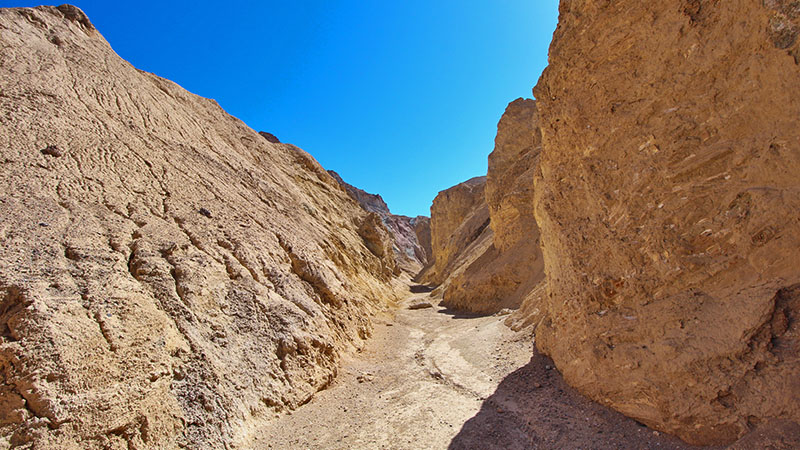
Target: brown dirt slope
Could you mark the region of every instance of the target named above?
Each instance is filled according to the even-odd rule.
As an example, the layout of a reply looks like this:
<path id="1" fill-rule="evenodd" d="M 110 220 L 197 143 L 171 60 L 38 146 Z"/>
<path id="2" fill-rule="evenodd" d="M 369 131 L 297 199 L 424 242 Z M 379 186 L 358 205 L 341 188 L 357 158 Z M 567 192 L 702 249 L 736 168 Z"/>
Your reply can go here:
<path id="1" fill-rule="evenodd" d="M 358 345 L 371 333 L 370 313 L 379 311 L 390 294 L 389 283 L 394 263 L 390 254 L 379 257 L 370 250 L 391 247 L 391 242 L 373 242 L 381 231 L 309 154 L 291 145 L 271 143 L 222 110 L 214 101 L 197 97 L 166 80 L 137 70 L 118 57 L 79 9 L 67 6 L 0 10 L 0 348 L 0 447 L 31 445 L 38 449 L 235 448 L 246 447 L 256 426 L 277 409 L 295 408 L 333 380 L 341 352 Z"/>
<path id="2" fill-rule="evenodd" d="M 800 422 L 800 127 L 800 67 L 798 59 L 800 15 L 797 1 L 678 1 L 647 2 L 623 1 L 562 1 L 560 21 L 550 51 L 550 63 L 535 90 L 543 138 L 541 169 L 535 183 L 536 219 L 541 229 L 549 296 L 548 316 L 537 331 L 537 345 L 552 357 L 568 382 L 590 397 L 658 429 L 674 433 L 692 443 L 727 443 L 771 419 Z"/>

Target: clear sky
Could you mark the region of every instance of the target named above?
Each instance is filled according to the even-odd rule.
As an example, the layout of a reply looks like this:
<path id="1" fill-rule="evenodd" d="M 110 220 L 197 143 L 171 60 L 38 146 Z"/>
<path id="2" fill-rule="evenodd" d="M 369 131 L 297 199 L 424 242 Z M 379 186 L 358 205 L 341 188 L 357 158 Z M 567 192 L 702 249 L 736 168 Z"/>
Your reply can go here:
<path id="1" fill-rule="evenodd" d="M 557 0 L 434 0 L 180 1 L 146 1 L 72 0 L 83 9 L 119 55 L 137 67 L 172 80 L 194 93 L 214 99 L 227 111 L 258 131 L 267 131 L 310 152 L 326 169 L 336 170 L 348 182 L 367 191 L 381 194 L 395 214 L 428 215 L 431 202 L 438 192 L 474 176 L 485 175 L 497 123 L 507 104 L 518 97 L 532 97 L 531 90 L 547 62 L 547 51 L 557 20 Z M 0 0 L 0 6 L 35 6 L 41 2 Z"/>

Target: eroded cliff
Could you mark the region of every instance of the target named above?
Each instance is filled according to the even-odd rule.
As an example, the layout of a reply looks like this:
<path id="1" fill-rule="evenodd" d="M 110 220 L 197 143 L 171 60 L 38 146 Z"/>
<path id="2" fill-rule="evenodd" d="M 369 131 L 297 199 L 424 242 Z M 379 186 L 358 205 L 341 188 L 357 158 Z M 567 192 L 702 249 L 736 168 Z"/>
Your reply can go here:
<path id="1" fill-rule="evenodd" d="M 432 203 L 430 224 L 432 257 L 431 264 L 417 277 L 421 282 L 440 286 L 460 267 L 467 265 L 478 255 L 483 252 L 483 244 L 491 241 L 488 208 L 485 201 L 486 176 L 473 178 L 439 193 Z"/>
<path id="2" fill-rule="evenodd" d="M 431 274 L 427 274 L 422 280 L 438 284 L 445 305 L 459 310 L 482 314 L 493 313 L 505 308 L 518 309 L 525 299 L 529 304 L 524 315 L 513 319 L 515 323 L 527 323 L 535 319 L 528 312 L 539 304 L 539 296 L 530 296 L 544 279 L 543 262 L 539 245 L 539 231 L 533 215 L 533 173 L 538 166 L 541 143 L 535 101 L 528 99 L 519 99 L 509 104 L 499 123 L 494 151 L 490 155 L 487 176 L 483 184 L 461 185 L 442 192 L 435 200 L 431 209 L 435 264 Z"/>
<path id="3" fill-rule="evenodd" d="M 416 275 L 428 264 L 429 256 L 432 252 L 430 241 L 430 219 L 423 216 L 413 218 L 406 216 L 392 214 L 387 205 L 379 194 L 371 194 L 344 181 L 339 174 L 329 169 L 328 173 L 335 178 L 348 194 L 352 198 L 366 211 L 377 214 L 383 224 L 391 235 L 393 243 L 391 248 L 394 255 L 397 269 L 403 271 L 412 276 Z"/>
<path id="4" fill-rule="evenodd" d="M 371 334 L 370 315 L 380 310 L 392 296 L 389 283 L 394 268 L 391 245 L 380 222 L 371 219 L 308 154 L 293 146 L 269 141 L 224 112 L 215 102 L 192 95 L 171 82 L 133 68 L 117 56 L 83 13 L 74 6 L 0 10 L 0 243 L 0 365 L 3 381 L 0 391 L 0 446 L 31 444 L 36 448 L 243 448 L 260 422 L 278 409 L 297 407 L 333 380 L 339 355 Z"/>
<path id="5" fill-rule="evenodd" d="M 660 430 L 675 433 L 693 444 L 726 444 L 772 418 L 800 422 L 800 192 L 800 74 L 797 37 L 800 14 L 797 2 L 740 0 L 643 2 L 627 1 L 561 1 L 561 15 L 550 51 L 550 64 L 535 89 L 542 133 L 541 171 L 534 182 L 536 218 L 541 229 L 548 288 L 547 317 L 537 329 L 537 346 L 552 357 L 570 384 L 592 398 Z"/>

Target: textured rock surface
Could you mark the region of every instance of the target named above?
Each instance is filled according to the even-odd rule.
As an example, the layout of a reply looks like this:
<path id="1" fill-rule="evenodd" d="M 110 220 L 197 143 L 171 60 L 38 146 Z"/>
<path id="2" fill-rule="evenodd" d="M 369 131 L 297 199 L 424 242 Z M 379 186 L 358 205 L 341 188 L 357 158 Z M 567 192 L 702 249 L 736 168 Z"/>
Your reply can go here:
<path id="1" fill-rule="evenodd" d="M 394 264 L 390 255 L 375 256 L 392 243 L 381 240 L 373 219 L 353 202 L 311 156 L 293 146 L 271 143 L 225 112 L 213 101 L 191 95 L 173 83 L 135 69 L 118 57 L 79 9 L 72 7 L 0 10 L 0 330 L 0 371 L 0 446 L 32 444 L 38 449 L 107 448 L 247 448 L 251 431 L 276 409 L 297 407 L 333 379 L 339 353 L 356 345 L 371 332 L 369 314 L 379 310 L 390 294 L 387 283 Z"/>
<path id="2" fill-rule="evenodd" d="M 540 297 L 530 295 L 543 280 L 543 262 L 539 245 L 539 231 L 533 215 L 533 174 L 537 167 L 541 145 L 536 106 L 534 100 L 518 99 L 510 104 L 499 123 L 494 152 L 489 157 L 489 167 L 486 179 L 479 186 L 475 181 L 443 191 L 436 199 L 431 209 L 434 238 L 435 266 L 421 279 L 440 285 L 439 290 L 446 305 L 455 309 L 476 313 L 493 313 L 505 308 L 519 308 L 524 299 L 529 299 L 530 304 L 512 320 L 516 324 L 528 323 L 535 319 L 530 313 L 538 308 Z"/>
<path id="3" fill-rule="evenodd" d="M 443 295 L 446 304 L 458 309 L 479 313 L 493 313 L 505 308 L 518 309 L 523 300 L 528 298 L 533 304 L 526 308 L 525 313 L 538 303 L 538 297 L 528 296 L 544 278 L 543 265 L 539 243 L 539 231 L 533 215 L 533 174 L 538 165 L 541 144 L 535 101 L 528 99 L 519 99 L 510 103 L 499 123 L 494 152 L 490 153 L 485 192 L 489 213 L 492 238 L 484 243 L 482 253 L 465 267 L 452 274 Z"/>
<path id="4" fill-rule="evenodd" d="M 431 205 L 431 243 L 433 263 L 420 274 L 419 279 L 424 283 L 440 285 L 452 275 L 457 268 L 466 265 L 485 250 L 485 243 L 491 242 L 491 230 L 489 226 L 489 214 L 485 199 L 486 177 L 481 175 L 439 193 Z"/>
<path id="5" fill-rule="evenodd" d="M 372 194 L 351 185 L 343 180 L 339 174 L 329 169 L 328 174 L 334 177 L 350 196 L 360 204 L 362 208 L 379 216 L 383 224 L 390 234 L 393 241 L 392 249 L 395 259 L 397 268 L 404 271 L 413 276 L 417 274 L 428 262 L 429 255 L 431 255 L 429 218 L 422 216 L 412 218 L 405 216 L 391 214 L 390 210 L 380 195 Z"/>
<path id="6" fill-rule="evenodd" d="M 263 137 L 269 142 L 274 143 L 281 143 L 279 139 L 275 136 L 273 134 L 266 132 L 262 131 L 258 133 Z"/>
<path id="7" fill-rule="evenodd" d="M 550 50 L 550 63 L 535 90 L 543 138 L 540 173 L 535 182 L 536 219 L 541 228 L 548 287 L 548 316 L 537 331 L 537 345 L 554 359 L 568 382 L 590 397 L 656 428 L 675 433 L 691 443 L 728 443 L 770 418 L 800 422 L 800 142 L 800 73 L 797 36 L 800 13 L 796 2 L 743 0 L 642 2 L 624 1 L 561 1 L 561 19 Z"/>

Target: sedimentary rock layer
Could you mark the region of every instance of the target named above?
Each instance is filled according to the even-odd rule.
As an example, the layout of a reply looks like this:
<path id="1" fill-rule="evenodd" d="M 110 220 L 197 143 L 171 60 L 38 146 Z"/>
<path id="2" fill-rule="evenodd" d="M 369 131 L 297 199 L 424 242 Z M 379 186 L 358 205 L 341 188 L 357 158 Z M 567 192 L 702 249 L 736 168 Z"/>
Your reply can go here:
<path id="1" fill-rule="evenodd" d="M 489 223 L 492 233 L 491 240 L 487 241 L 481 254 L 467 266 L 453 274 L 443 295 L 446 304 L 455 308 L 478 313 L 492 313 L 504 308 L 516 309 L 544 278 L 543 263 L 539 246 L 539 231 L 533 215 L 533 174 L 537 167 L 541 144 L 535 101 L 528 99 L 519 99 L 509 104 L 498 125 L 494 151 L 490 154 L 485 191 L 486 203 L 489 209 Z M 534 301 L 539 298 L 529 298 Z"/>
<path id="2" fill-rule="evenodd" d="M 535 89 L 542 133 L 541 171 L 535 182 L 536 219 L 541 229 L 548 288 L 548 316 L 537 331 L 537 345 L 552 357 L 569 382 L 585 394 L 647 424 L 699 444 L 724 444 L 772 418 L 800 422 L 800 143 L 800 67 L 798 63 L 800 12 L 796 1 L 647 1 L 562 1 L 560 21 L 550 51 L 550 64 Z"/>
<path id="3" fill-rule="evenodd" d="M 435 198 L 431 207 L 431 219 L 430 223 L 431 233 L 432 264 L 419 275 L 420 282 L 440 285 L 452 275 L 457 268 L 469 263 L 485 251 L 485 242 L 491 242 L 488 208 L 485 201 L 485 193 L 486 177 L 482 176 L 473 178 L 441 192 Z M 464 254 L 469 250 L 470 256 Z"/>
<path id="4" fill-rule="evenodd" d="M 136 69 L 118 57 L 80 9 L 67 6 L 0 10 L 0 357 L 3 383 L 0 389 L 0 446 L 31 444 L 36 448 L 242 448 L 261 419 L 278 409 L 297 407 L 334 378 L 338 355 L 370 334 L 369 314 L 383 307 L 394 265 L 390 241 L 380 237 L 383 227 L 351 200 L 311 156 L 294 146 L 270 142 L 208 100 L 192 95 L 173 83 Z"/>

